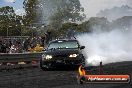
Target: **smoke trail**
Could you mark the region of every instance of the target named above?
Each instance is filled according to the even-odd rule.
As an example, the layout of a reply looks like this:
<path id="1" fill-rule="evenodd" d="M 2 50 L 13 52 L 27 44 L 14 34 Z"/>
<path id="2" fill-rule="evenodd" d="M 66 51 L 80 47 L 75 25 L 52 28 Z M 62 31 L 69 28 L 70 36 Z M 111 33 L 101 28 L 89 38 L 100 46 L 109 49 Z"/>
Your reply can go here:
<path id="1" fill-rule="evenodd" d="M 83 34 L 78 36 L 77 38 L 81 44 L 81 45 L 85 45 L 85 47 L 86 47 L 84 51 L 86 58 L 86 65 L 99 65 L 99 62 L 102 61 L 104 65 L 105 64 L 115 62 L 128 61 L 132 61 L 132 40 L 131 42 L 132 36 L 132 31 L 130 30 L 123 30 L 115 29 L 117 30 L 113 30 L 109 32 L 98 32 L 100 33 L 95 32 L 88 34 Z"/>

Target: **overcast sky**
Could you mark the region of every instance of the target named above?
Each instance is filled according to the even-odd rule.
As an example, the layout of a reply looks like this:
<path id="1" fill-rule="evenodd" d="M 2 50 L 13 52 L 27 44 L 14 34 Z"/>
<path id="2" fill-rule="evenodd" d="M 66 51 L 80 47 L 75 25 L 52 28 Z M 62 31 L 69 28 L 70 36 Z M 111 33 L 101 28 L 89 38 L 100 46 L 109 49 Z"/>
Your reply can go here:
<path id="1" fill-rule="evenodd" d="M 119 7 L 123 5 L 130 5 L 128 6 L 132 7 L 132 0 L 80 0 L 80 2 L 84 8 L 85 12 L 85 13 L 87 16 L 88 17 L 96 16 L 96 15 L 100 10 L 109 9 L 115 6 Z"/>

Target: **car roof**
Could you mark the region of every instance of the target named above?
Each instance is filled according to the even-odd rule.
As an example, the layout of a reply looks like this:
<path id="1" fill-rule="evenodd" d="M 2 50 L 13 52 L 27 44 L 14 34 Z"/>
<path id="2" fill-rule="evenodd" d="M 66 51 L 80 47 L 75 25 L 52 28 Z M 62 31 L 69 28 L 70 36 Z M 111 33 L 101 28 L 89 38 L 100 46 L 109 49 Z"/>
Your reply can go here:
<path id="1" fill-rule="evenodd" d="M 50 43 L 54 43 L 60 41 L 75 41 L 79 42 L 75 39 L 56 39 L 58 40 L 54 40 L 50 41 Z"/>

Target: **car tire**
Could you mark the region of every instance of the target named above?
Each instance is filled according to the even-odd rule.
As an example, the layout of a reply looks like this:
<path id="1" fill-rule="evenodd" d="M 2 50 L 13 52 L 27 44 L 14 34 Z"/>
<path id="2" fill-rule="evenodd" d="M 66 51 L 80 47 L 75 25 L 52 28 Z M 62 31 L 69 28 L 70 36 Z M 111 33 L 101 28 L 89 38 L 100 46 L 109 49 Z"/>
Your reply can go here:
<path id="1" fill-rule="evenodd" d="M 40 68 L 44 71 L 50 71 L 51 69 L 51 67 L 50 66 L 45 64 L 45 67 L 42 66 L 42 62 L 40 60 Z M 44 63 L 43 62 L 43 64 L 44 64 Z"/>
<path id="2" fill-rule="evenodd" d="M 48 71 L 49 69 L 42 67 L 40 68 L 44 71 Z"/>

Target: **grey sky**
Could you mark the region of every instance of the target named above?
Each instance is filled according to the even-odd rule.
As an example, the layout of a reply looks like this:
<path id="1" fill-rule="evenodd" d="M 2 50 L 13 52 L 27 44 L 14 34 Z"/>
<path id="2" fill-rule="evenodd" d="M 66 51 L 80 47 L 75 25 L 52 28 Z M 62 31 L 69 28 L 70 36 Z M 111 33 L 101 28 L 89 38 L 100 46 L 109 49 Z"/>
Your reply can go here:
<path id="1" fill-rule="evenodd" d="M 81 3 L 85 10 L 85 15 L 86 13 L 87 17 L 97 16 L 96 15 L 100 10 L 109 9 L 115 6 L 119 7 L 123 5 L 127 5 L 131 7 L 132 7 L 132 0 L 80 0 Z"/>

